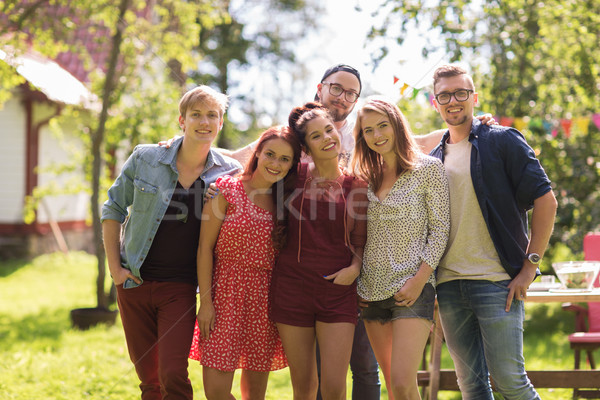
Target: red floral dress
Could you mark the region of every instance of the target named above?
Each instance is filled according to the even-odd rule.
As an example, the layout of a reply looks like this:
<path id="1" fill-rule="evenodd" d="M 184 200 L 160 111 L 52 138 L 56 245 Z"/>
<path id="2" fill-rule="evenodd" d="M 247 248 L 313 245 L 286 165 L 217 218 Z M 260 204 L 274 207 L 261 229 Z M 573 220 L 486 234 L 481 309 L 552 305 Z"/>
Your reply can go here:
<path id="1" fill-rule="evenodd" d="M 272 271 L 276 254 L 271 242 L 271 233 L 273 228 L 272 213 L 257 206 L 250 201 L 239 179 L 224 175 L 215 182 L 229 204 L 215 247 L 212 294 L 216 317 L 215 327 L 208 340 L 201 338 L 197 322 L 189 358 L 200 361 L 201 365 L 224 371 L 233 371 L 240 368 L 255 371 L 272 371 L 287 367 L 287 360 L 275 325 L 269 318 L 269 294 Z"/>

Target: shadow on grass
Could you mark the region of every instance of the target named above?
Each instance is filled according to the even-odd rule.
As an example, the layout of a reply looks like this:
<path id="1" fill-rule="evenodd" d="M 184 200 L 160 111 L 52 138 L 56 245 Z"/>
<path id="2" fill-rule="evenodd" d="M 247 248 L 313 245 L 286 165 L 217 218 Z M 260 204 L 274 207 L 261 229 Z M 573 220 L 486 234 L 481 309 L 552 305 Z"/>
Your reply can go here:
<path id="1" fill-rule="evenodd" d="M 43 309 L 40 313 L 33 315 L 27 315 L 22 318 L 15 317 L 14 315 L 0 314 L 0 351 L 9 351 L 22 347 L 24 343 L 37 348 L 43 349 L 59 347 L 61 338 L 64 332 L 71 329 L 71 323 L 69 317 L 69 311 L 66 307 L 61 309 Z"/>
<path id="2" fill-rule="evenodd" d="M 18 259 L 20 260 L 0 260 L 0 278 L 9 276 L 20 269 L 30 264 L 32 261 Z"/>
<path id="3" fill-rule="evenodd" d="M 562 310 L 560 303 L 552 303 L 550 304 L 536 304 L 535 307 L 528 308 L 526 312 L 527 317 L 524 325 L 525 331 L 529 334 L 538 334 L 536 335 L 550 334 L 558 332 L 569 334 L 574 331 L 574 313 Z"/>

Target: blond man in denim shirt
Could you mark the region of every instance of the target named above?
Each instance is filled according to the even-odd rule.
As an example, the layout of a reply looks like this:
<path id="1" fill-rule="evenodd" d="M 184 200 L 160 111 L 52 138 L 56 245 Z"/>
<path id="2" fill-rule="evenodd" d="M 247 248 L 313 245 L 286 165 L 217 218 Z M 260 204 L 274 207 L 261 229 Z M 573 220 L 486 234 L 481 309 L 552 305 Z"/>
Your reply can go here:
<path id="1" fill-rule="evenodd" d="M 187 92 L 181 99 L 179 123 L 184 134 L 168 148 L 151 145 L 137 146 L 109 191 L 108 198 L 102 209 L 103 235 L 109 269 L 118 293 L 118 303 L 130 356 L 139 378 L 142 400 L 158 400 L 164 398 L 193 399 L 192 387 L 188 377 L 188 357 L 192 339 L 196 315 L 196 258 L 204 190 L 220 176 L 241 171 L 241 166 L 238 162 L 211 149 L 211 145 L 221 129 L 228 100 L 226 96 L 206 86 L 199 86 Z"/>

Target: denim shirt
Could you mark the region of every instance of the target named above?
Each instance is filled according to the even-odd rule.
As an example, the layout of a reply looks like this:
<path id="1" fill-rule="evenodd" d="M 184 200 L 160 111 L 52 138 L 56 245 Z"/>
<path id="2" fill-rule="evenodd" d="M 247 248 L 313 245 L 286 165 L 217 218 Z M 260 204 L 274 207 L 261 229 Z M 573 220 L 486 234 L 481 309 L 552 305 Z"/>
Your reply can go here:
<path id="1" fill-rule="evenodd" d="M 170 202 L 178 180 L 178 173 L 176 165 L 177 154 L 183 140 L 183 136 L 174 141 L 171 147 L 167 148 L 154 145 L 138 145 L 125 163 L 120 174 L 108 192 L 108 199 L 102 207 L 101 221 L 109 219 L 125 223 L 121 241 L 121 263 L 123 267 L 131 270 L 133 275 L 141 279 L 140 268 L 147 255 L 160 224 Z M 241 164 L 232 158 L 226 157 L 211 149 L 208 154 L 205 167 L 200 177 L 203 181 L 206 187 L 215 181 L 219 176 L 236 173 L 242 170 Z M 124 282 L 123 288 L 132 288 L 138 286 L 131 278 Z"/>
<path id="2" fill-rule="evenodd" d="M 503 267 L 513 279 L 522 267 L 529 241 L 528 230 L 527 211 L 533 207 L 534 200 L 542 196 L 551 190 L 550 180 L 521 133 L 515 129 L 496 125 L 492 126 L 482 125 L 479 120 L 474 119 L 469 137 L 472 147 L 470 162 L 471 177 L 475 193 L 490 235 Z M 447 130 L 439 144 L 430 154 L 444 161 L 445 145 L 450 133 Z"/>

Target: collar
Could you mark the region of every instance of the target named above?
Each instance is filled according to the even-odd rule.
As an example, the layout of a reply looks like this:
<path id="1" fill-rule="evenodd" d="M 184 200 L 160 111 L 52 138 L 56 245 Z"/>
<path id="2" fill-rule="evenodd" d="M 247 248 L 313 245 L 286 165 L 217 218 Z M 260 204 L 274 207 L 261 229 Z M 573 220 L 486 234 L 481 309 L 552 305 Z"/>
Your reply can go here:
<path id="1" fill-rule="evenodd" d="M 469 141 L 472 142 L 477 139 L 478 139 L 479 135 L 479 130 L 482 126 L 481 122 L 478 118 L 473 118 L 472 122 L 472 126 L 469 135 Z M 449 130 L 446 130 L 440 142 L 440 147 L 444 148 L 450 135 Z"/>
<path id="2" fill-rule="evenodd" d="M 183 135 L 175 140 L 169 148 L 159 157 L 158 162 L 166 165 L 170 165 L 176 171 L 176 160 L 177 154 L 182 144 L 183 140 Z M 212 148 L 210 148 L 208 153 L 206 162 L 204 170 L 208 170 L 214 166 L 222 166 L 224 162 L 223 156 L 218 152 Z"/>
<path id="3" fill-rule="evenodd" d="M 170 147 L 166 149 L 160 157 L 159 156 L 158 162 L 167 165 L 175 166 L 177 153 L 183 141 L 183 135 L 174 141 Z"/>

